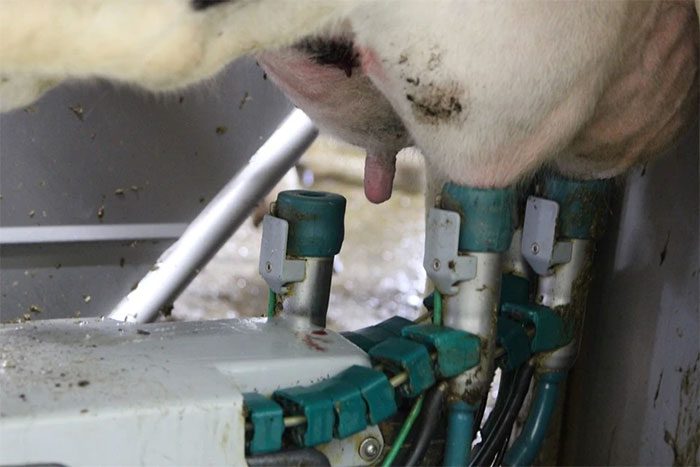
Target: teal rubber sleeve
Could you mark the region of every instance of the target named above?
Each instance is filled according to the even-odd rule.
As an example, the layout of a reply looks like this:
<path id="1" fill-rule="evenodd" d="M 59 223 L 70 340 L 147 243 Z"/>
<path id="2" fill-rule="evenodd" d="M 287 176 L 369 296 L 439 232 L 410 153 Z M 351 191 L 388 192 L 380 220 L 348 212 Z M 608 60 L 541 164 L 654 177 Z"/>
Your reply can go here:
<path id="1" fill-rule="evenodd" d="M 551 176 L 545 180 L 543 193 L 545 197 L 558 203 L 560 208 L 558 222 L 559 235 L 566 238 L 587 239 L 599 239 L 604 232 L 609 209 L 608 197 L 612 184 L 610 180 L 587 180 L 583 181 L 568 179 L 561 176 Z"/>
<path id="2" fill-rule="evenodd" d="M 492 189 L 485 189 L 462 186 L 447 182 L 443 187 L 441 195 L 441 208 L 456 212 L 460 215 L 459 251 L 488 252 L 502 252 L 507 250 L 510 246 L 514 229 L 516 201 L 514 188 Z"/>
<path id="3" fill-rule="evenodd" d="M 344 217 L 346 205 L 346 199 L 340 195 L 325 192 L 302 190 L 291 190 L 279 193 L 276 203 L 275 212 L 276 216 L 287 221 L 289 226 L 287 245 L 287 254 L 291 256 L 304 257 L 332 257 L 340 251 L 344 237 Z"/>
<path id="4" fill-rule="evenodd" d="M 474 418 L 474 408 L 462 401 L 458 401 L 450 404 L 448 411 L 448 424 L 444 460 L 444 465 L 450 467 L 465 466 L 469 464 L 470 459 Z"/>
<path id="5" fill-rule="evenodd" d="M 547 373 L 541 376 L 538 382 L 535 397 L 522 432 L 505 455 L 504 465 L 511 466 L 529 466 L 533 464 L 539 452 L 548 430 L 549 426 L 556 404 L 560 387 L 559 383 L 562 379 L 563 374 Z"/>

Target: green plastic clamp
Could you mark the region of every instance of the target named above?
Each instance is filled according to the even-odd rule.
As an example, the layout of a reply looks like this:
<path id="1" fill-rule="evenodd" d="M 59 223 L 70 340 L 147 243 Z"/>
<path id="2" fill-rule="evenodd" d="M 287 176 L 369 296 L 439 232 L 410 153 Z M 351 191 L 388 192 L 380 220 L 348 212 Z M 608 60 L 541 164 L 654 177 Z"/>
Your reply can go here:
<path id="1" fill-rule="evenodd" d="M 457 212 L 460 216 L 459 251 L 486 252 L 502 252 L 508 250 L 511 243 L 514 226 L 516 199 L 515 191 L 511 188 L 497 189 L 484 189 L 462 186 L 447 182 L 443 187 L 441 195 L 441 208 Z"/>
<path id="2" fill-rule="evenodd" d="M 265 397 L 257 393 L 243 393 L 246 418 L 253 426 L 252 432 L 247 432 L 246 447 L 248 452 L 253 455 L 278 451 L 282 448 L 282 435 L 284 431 L 283 411 L 281 406 L 272 400 Z"/>
<path id="3" fill-rule="evenodd" d="M 523 326 L 507 317 L 503 316 L 498 320 L 497 329 L 498 343 L 502 346 L 505 351 L 505 357 L 500 366 L 505 370 L 512 370 L 518 367 L 529 359 L 531 355 L 530 340 Z"/>
<path id="4" fill-rule="evenodd" d="M 322 392 L 331 400 L 335 416 L 335 423 L 333 431 L 334 437 L 338 439 L 342 439 L 365 429 L 367 425 L 366 405 L 359 389 L 353 385 L 346 382 L 342 379 L 335 377 L 314 384 L 310 388 Z"/>
<path id="5" fill-rule="evenodd" d="M 275 216 L 287 220 L 289 227 L 287 245 L 287 254 L 291 256 L 308 257 L 332 257 L 340 251 L 344 237 L 344 217 L 346 205 L 346 199 L 338 194 L 316 191 L 300 190 L 292 190 L 279 193 L 276 203 Z"/>
<path id="6" fill-rule="evenodd" d="M 536 353 L 554 350 L 568 344 L 572 340 L 574 335 L 572 323 L 571 321 L 566 322 L 557 314 L 551 309 L 545 306 L 530 304 L 503 303 L 501 307 L 501 312 L 507 316 L 517 321 L 526 321 L 532 323 L 535 328 L 535 335 L 530 344 L 531 353 Z"/>
<path id="7" fill-rule="evenodd" d="M 559 237 L 581 239 L 599 239 L 604 232 L 609 207 L 607 199 L 611 185 L 610 180 L 588 180 L 584 181 L 568 179 L 561 176 L 550 176 L 545 179 L 543 192 L 543 196 L 559 204 L 559 212 L 558 221 Z"/>
<path id="8" fill-rule="evenodd" d="M 305 415 L 307 424 L 291 428 L 292 442 L 301 447 L 310 447 L 331 441 L 333 434 L 335 418 L 333 404 L 326 394 L 310 387 L 302 387 L 298 386 L 278 390 L 273 393 L 273 398 L 283 406 L 290 415 Z"/>
<path id="9" fill-rule="evenodd" d="M 389 338 L 370 349 L 369 354 L 372 360 L 376 363 L 384 365 L 384 369 L 391 374 L 397 374 L 403 371 L 408 372 L 408 380 L 406 385 L 401 386 L 400 393 L 409 398 L 417 396 L 436 382 L 432 367 L 432 361 L 427 349 L 424 345 L 412 341 L 404 338 Z"/>
<path id="10" fill-rule="evenodd" d="M 479 364 L 480 360 L 480 338 L 467 332 L 433 324 L 422 324 L 405 327 L 402 331 L 403 337 L 419 342 L 427 346 L 430 351 L 434 350 L 438 353 L 435 365 L 435 371 L 439 378 L 447 378 L 455 376 Z"/>
<path id="11" fill-rule="evenodd" d="M 401 317 L 395 316 L 376 325 L 350 332 L 341 333 L 344 337 L 366 352 L 376 345 L 389 338 L 394 337 L 400 337 L 402 329 L 408 326 L 413 325 L 412 321 Z"/>
<path id="12" fill-rule="evenodd" d="M 500 303 L 516 303 L 525 304 L 529 303 L 530 289 L 530 284 L 528 279 L 512 274 L 503 274 L 502 277 L 501 284 Z"/>
<path id="13" fill-rule="evenodd" d="M 389 418 L 395 414 L 397 410 L 397 406 L 395 398 L 395 392 L 385 374 L 371 368 L 355 365 L 340 373 L 335 377 L 352 385 L 358 388 L 367 406 L 367 420 L 370 425 L 375 425 Z"/>

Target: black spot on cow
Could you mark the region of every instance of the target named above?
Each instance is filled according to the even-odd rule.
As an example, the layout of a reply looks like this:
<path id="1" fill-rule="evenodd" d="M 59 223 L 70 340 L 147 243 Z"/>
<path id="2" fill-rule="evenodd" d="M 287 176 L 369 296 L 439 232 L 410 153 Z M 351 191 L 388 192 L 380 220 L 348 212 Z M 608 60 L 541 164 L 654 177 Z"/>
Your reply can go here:
<path id="1" fill-rule="evenodd" d="M 466 93 L 459 83 L 452 81 L 442 84 L 437 84 L 431 83 L 418 86 L 413 90 L 405 95 L 406 99 L 410 102 L 415 117 L 418 122 L 434 125 L 445 123 L 460 123 L 465 120 L 468 112 L 467 103 L 467 97 Z"/>
<path id="2" fill-rule="evenodd" d="M 295 48 L 306 54 L 316 63 L 320 65 L 337 67 L 344 71 L 347 77 L 351 77 L 353 69 L 360 65 L 359 54 L 355 51 L 353 42 L 346 38 L 331 38 L 309 37 L 298 43 Z"/>
<path id="3" fill-rule="evenodd" d="M 192 8 L 196 11 L 200 11 L 219 4 L 224 3 L 231 1 L 232 0 L 191 0 Z"/>

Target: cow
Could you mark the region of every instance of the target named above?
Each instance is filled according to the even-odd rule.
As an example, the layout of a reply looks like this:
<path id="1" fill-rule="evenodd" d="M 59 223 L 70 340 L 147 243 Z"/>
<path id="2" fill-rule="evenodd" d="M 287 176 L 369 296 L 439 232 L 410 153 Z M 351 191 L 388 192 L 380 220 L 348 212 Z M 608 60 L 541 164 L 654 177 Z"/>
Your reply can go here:
<path id="1" fill-rule="evenodd" d="M 499 2 L 452 0 L 311 0 L 302 2 L 290 0 L 2 0 L 0 8 L 0 110 L 26 105 L 60 82 L 73 79 L 105 78 L 164 93 L 209 78 L 238 56 L 252 53 L 282 90 L 322 128 L 366 150 L 365 193 L 371 202 L 382 202 L 390 197 L 397 151 L 413 144 L 425 155 L 429 193 L 448 181 L 475 187 L 506 187 L 547 165 L 567 176 L 584 179 L 613 177 L 663 151 L 698 117 L 698 6 L 688 1 L 629 1 L 587 0 L 568 2 L 532 0 Z"/>

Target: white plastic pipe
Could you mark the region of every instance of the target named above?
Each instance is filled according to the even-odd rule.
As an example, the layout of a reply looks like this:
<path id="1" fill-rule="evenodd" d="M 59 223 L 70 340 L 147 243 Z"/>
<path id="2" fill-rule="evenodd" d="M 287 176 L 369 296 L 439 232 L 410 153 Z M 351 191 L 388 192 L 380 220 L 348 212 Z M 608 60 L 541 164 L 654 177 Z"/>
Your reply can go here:
<path id="1" fill-rule="evenodd" d="M 167 250 L 138 284 L 109 314 L 110 318 L 121 321 L 140 322 L 150 322 L 156 319 L 160 310 L 169 306 L 249 215 L 261 198 L 265 196 L 294 164 L 316 137 L 318 132 L 311 120 L 299 109 L 292 112 L 251 158 L 248 164 L 217 195 L 191 223 L 176 243 Z"/>

